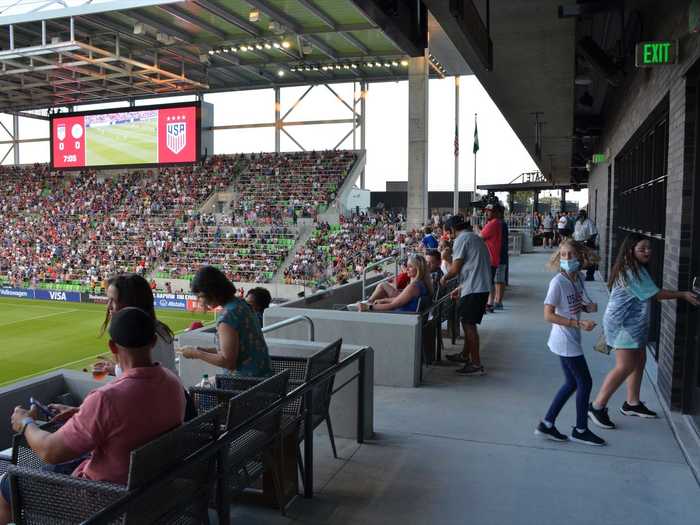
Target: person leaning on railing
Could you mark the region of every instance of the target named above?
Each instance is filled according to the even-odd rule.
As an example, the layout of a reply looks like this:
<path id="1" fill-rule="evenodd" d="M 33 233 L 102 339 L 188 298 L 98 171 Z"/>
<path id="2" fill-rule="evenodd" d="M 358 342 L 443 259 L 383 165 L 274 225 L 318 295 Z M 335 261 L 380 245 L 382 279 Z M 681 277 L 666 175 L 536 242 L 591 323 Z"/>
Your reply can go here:
<path id="1" fill-rule="evenodd" d="M 13 430 L 24 435 L 28 444 L 40 459 L 47 464 L 46 470 L 96 481 L 106 481 L 126 485 L 131 451 L 147 443 L 164 433 L 182 424 L 185 406 L 185 395 L 179 379 L 170 371 L 151 361 L 151 351 L 156 342 L 156 322 L 146 311 L 129 306 L 113 314 L 109 326 L 109 348 L 124 372 L 119 378 L 89 393 L 79 408 L 56 405 L 48 406 L 57 413 L 52 422 L 67 421 L 55 433 L 49 433 L 36 426 L 33 412 L 17 406 L 10 418 Z M 10 499 L 9 481 L 5 476 L 0 482 L 0 525 L 6 525 L 11 519 L 9 503 Z"/>
<path id="2" fill-rule="evenodd" d="M 191 291 L 197 296 L 201 306 L 205 309 L 222 308 L 217 320 L 218 348 L 184 347 L 180 349 L 182 357 L 189 359 L 199 359 L 209 364 L 223 368 L 237 375 L 252 377 L 266 377 L 272 375 L 269 351 L 255 313 L 245 300 L 237 297 L 235 286 L 221 271 L 212 266 L 205 266 L 198 271 L 191 283 Z"/>

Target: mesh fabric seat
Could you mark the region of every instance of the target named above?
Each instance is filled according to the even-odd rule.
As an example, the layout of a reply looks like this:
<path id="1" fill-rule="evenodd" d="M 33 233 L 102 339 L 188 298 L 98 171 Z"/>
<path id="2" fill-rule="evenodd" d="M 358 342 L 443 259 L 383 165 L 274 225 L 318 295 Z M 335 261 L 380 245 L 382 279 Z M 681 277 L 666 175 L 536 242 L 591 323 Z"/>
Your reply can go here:
<path id="1" fill-rule="evenodd" d="M 281 446 L 279 446 L 281 417 L 280 409 L 255 420 L 251 425 L 241 425 L 283 398 L 287 391 L 289 372 L 285 370 L 232 397 L 228 403 L 226 423 L 226 431 L 231 433 L 231 443 L 220 456 L 220 469 L 222 488 L 219 492 L 219 497 L 225 499 L 217 504 L 221 506 L 226 505 L 228 499 L 250 485 L 266 469 L 271 472 L 280 508 L 284 508 L 281 499 Z M 273 446 L 277 442 L 277 459 L 273 455 Z"/>
<path id="2" fill-rule="evenodd" d="M 167 433 L 131 452 L 127 486 L 76 478 L 26 466 L 11 466 L 9 470 L 14 518 L 17 524 L 65 524 L 83 521 L 134 489 L 143 489 L 142 493 L 116 523 L 150 523 L 169 524 L 174 523 L 191 524 L 207 522 L 207 511 L 215 476 L 215 463 L 214 456 L 191 463 L 176 475 L 167 476 L 163 482 L 153 483 L 156 479 L 182 464 L 189 456 L 214 442 L 224 413 L 220 409 L 210 411 Z"/>

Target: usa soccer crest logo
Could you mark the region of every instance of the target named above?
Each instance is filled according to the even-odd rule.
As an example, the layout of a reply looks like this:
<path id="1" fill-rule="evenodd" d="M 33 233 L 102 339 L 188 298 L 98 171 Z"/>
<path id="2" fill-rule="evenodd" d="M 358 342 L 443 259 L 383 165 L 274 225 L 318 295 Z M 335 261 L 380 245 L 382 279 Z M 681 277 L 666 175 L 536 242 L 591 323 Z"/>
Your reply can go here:
<path id="1" fill-rule="evenodd" d="M 186 130 L 187 128 L 187 123 L 183 121 L 166 122 L 166 146 L 171 152 L 177 155 L 185 148 L 187 140 Z M 178 119 L 178 117 L 173 117 L 173 119 Z"/>

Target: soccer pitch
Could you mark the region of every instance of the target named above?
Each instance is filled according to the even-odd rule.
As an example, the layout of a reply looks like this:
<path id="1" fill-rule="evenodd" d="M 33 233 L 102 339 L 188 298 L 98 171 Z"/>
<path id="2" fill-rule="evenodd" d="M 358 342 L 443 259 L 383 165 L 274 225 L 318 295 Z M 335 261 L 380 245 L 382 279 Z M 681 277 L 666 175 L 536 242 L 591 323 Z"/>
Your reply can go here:
<path id="1" fill-rule="evenodd" d="M 86 128 L 86 165 L 91 166 L 156 163 L 158 161 L 157 130 L 158 120 L 155 118 L 135 123 L 125 123 L 108 126 L 91 126 Z"/>
<path id="2" fill-rule="evenodd" d="M 107 336 L 99 337 L 100 328 L 105 317 L 106 305 L 17 299 L 2 297 L 0 301 L 0 386 L 25 378 L 60 368 L 81 369 L 94 363 L 98 356 L 108 354 Z M 189 326 L 193 320 L 213 321 L 213 313 L 200 313 L 171 310 L 157 310 L 157 317 L 177 333 Z"/>

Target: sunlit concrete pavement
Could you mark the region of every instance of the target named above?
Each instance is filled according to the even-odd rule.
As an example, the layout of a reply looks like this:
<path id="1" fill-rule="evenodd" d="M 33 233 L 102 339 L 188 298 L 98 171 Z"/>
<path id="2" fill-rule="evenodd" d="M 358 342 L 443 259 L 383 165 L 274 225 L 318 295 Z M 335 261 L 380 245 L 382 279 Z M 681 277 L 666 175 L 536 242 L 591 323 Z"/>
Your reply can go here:
<path id="1" fill-rule="evenodd" d="M 614 431 L 594 430 L 609 441 L 607 447 L 545 441 L 532 434 L 563 378 L 558 361 L 545 347 L 549 327 L 542 319 L 542 303 L 551 274 L 543 268 L 549 254 L 541 252 L 511 259 L 511 282 L 503 311 L 487 316 L 481 328 L 483 362 L 488 375 L 480 377 L 459 377 L 452 365 L 432 367 L 425 375 L 425 385 L 412 389 L 378 387 L 375 391 L 375 439 L 361 446 L 341 439 L 339 461 L 332 458 L 326 436 L 317 436 L 316 495 L 312 500 L 297 499 L 284 518 L 273 510 L 245 507 L 235 507 L 232 523 L 387 524 L 468 524 L 472 525 L 541 524 L 649 524 L 698 525 L 700 517 L 700 490 L 665 419 L 644 420 L 622 416 L 617 409 L 625 399 L 622 390 L 610 401 L 611 417 L 619 427 Z M 597 354 L 591 349 L 598 332 L 583 336 L 596 392 L 614 358 Z M 557 420 L 559 430 L 569 432 L 576 419 L 573 398 Z M 600 321 L 607 294 L 603 283 L 589 283 L 589 295 L 601 305 L 595 320 Z M 648 378 L 644 380 L 642 397 L 649 407 L 660 412 L 660 403 Z"/>

